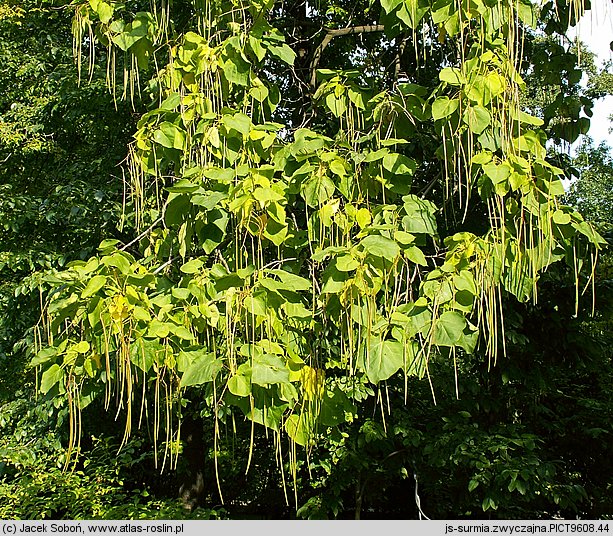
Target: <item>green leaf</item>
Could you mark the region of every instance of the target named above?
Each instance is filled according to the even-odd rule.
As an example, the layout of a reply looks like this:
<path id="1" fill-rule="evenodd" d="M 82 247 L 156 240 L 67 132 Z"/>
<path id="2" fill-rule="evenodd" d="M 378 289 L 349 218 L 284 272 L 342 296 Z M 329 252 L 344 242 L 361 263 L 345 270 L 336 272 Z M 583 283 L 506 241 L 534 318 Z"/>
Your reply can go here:
<path id="1" fill-rule="evenodd" d="M 171 333 L 181 339 L 186 340 L 193 340 L 194 337 L 190 330 L 183 326 L 179 326 L 174 324 L 167 324 Z"/>
<path id="2" fill-rule="evenodd" d="M 336 188 L 334 184 L 329 177 L 314 175 L 302 185 L 302 196 L 307 204 L 312 207 L 316 207 L 325 202 L 332 197 Z"/>
<path id="3" fill-rule="evenodd" d="M 89 298 L 95 294 L 103 287 L 106 282 L 106 276 L 102 275 L 98 275 L 90 279 L 83 291 L 81 293 L 81 298 L 84 299 Z"/>
<path id="4" fill-rule="evenodd" d="M 405 344 L 405 358 L 404 369 L 406 374 L 416 376 L 422 379 L 426 371 L 427 365 L 426 357 L 424 352 L 420 350 L 419 344 L 415 341 L 411 341 L 407 344 Z"/>
<path id="5" fill-rule="evenodd" d="M 193 274 L 199 272 L 203 265 L 203 262 L 199 259 L 192 259 L 186 263 L 181 266 L 180 271 L 186 274 Z"/>
<path id="6" fill-rule="evenodd" d="M 487 497 L 483 500 L 482 504 L 482 508 L 484 512 L 491 508 L 492 509 L 496 510 L 497 509 L 497 505 L 495 501 L 491 498 Z"/>
<path id="7" fill-rule="evenodd" d="M 538 23 L 538 18 L 536 8 L 530 0 L 520 0 L 515 5 L 519 19 L 527 26 L 531 28 L 536 28 Z"/>
<path id="8" fill-rule="evenodd" d="M 423 266 L 427 266 L 427 261 L 424 254 L 419 248 L 415 246 L 411 246 L 405 250 L 405 256 L 411 261 L 416 264 Z"/>
<path id="9" fill-rule="evenodd" d="M 471 160 L 472 164 L 479 165 L 481 165 L 489 163 L 492 159 L 492 152 L 490 151 L 480 151 L 482 152 L 475 153 L 472 158 Z"/>
<path id="10" fill-rule="evenodd" d="M 429 9 L 429 2 L 422 0 L 403 0 L 403 6 L 397 13 L 397 17 L 405 23 L 409 28 L 414 29 L 418 28 L 419 23 L 428 11 Z"/>
<path id="11" fill-rule="evenodd" d="M 126 278 L 126 282 L 132 285 L 139 287 L 145 288 L 151 285 L 155 281 L 156 277 L 153 273 L 145 273 L 143 274 L 131 274 Z"/>
<path id="12" fill-rule="evenodd" d="M 359 267 L 359 263 L 349 254 L 345 254 L 337 257 L 335 261 L 335 265 L 337 269 L 342 272 L 349 272 L 354 270 Z"/>
<path id="13" fill-rule="evenodd" d="M 487 109 L 480 105 L 475 105 L 477 106 L 468 107 L 465 112 L 462 120 L 468 125 L 470 130 L 475 134 L 480 134 L 491 124 L 491 116 Z"/>
<path id="14" fill-rule="evenodd" d="M 235 130 L 240 133 L 244 135 L 248 135 L 251 129 L 252 123 L 250 118 L 246 115 L 242 113 L 236 113 L 238 114 L 230 115 L 226 114 L 222 116 L 221 120 L 228 130 Z"/>
<path id="15" fill-rule="evenodd" d="M 538 127 L 543 125 L 544 123 L 543 119 L 533 116 L 523 111 L 519 111 L 519 115 L 513 106 L 511 109 L 511 117 L 516 120 L 522 123 L 527 124 Z"/>
<path id="16" fill-rule="evenodd" d="M 454 2 L 447 0 L 436 0 L 433 4 L 431 13 L 432 19 L 435 24 L 440 24 L 445 22 L 451 17 L 454 12 Z"/>
<path id="17" fill-rule="evenodd" d="M 285 313 L 288 317 L 303 320 L 301 321 L 306 321 L 310 320 L 313 316 L 313 312 L 305 307 L 300 303 L 285 302 L 282 306 Z"/>
<path id="18" fill-rule="evenodd" d="M 407 215 L 403 218 L 402 223 L 406 232 L 420 234 L 427 234 L 433 236 L 437 234 L 437 227 L 435 214 L 437 209 L 435 205 L 429 201 L 421 199 L 416 196 L 411 194 L 403 197 L 404 208 Z"/>
<path id="19" fill-rule="evenodd" d="M 241 58 L 240 56 L 235 55 L 228 58 L 222 63 L 222 68 L 224 76 L 228 82 L 241 86 L 248 86 L 249 84 L 250 64 Z"/>
<path id="20" fill-rule="evenodd" d="M 369 350 L 364 363 L 367 375 L 370 381 L 375 384 L 387 379 L 397 372 L 404 365 L 404 353 L 403 344 L 397 341 L 389 340 L 382 341 L 376 337 L 369 346 Z"/>
<path id="21" fill-rule="evenodd" d="M 118 268 L 122 274 L 126 274 L 130 272 L 131 264 L 127 257 L 123 253 L 116 252 L 111 255 L 102 257 L 101 261 L 105 266 Z"/>
<path id="22" fill-rule="evenodd" d="M 394 240 L 399 243 L 404 247 L 411 245 L 415 242 L 415 236 L 412 234 L 402 230 L 398 230 L 394 232 Z"/>
<path id="23" fill-rule="evenodd" d="M 169 200 L 164 213 L 165 224 L 170 227 L 175 226 L 180 226 L 187 217 L 191 209 L 188 195 L 169 195 Z"/>
<path id="24" fill-rule="evenodd" d="M 147 323 L 151 321 L 151 316 L 148 310 L 144 308 L 137 305 L 138 306 L 135 306 L 132 312 L 132 316 L 137 320 L 139 320 Z"/>
<path id="25" fill-rule="evenodd" d="M 263 236 L 272 242 L 275 246 L 280 247 L 285 241 L 287 237 L 288 233 L 288 225 L 285 223 L 280 223 L 275 219 L 271 217 L 267 221 Z M 271 211 L 269 210 L 267 215 L 272 216 Z"/>
<path id="26" fill-rule="evenodd" d="M 84 354 L 88 352 L 90 349 L 90 345 L 88 341 L 80 341 L 80 342 L 73 346 L 71 349 L 76 352 L 80 354 Z"/>
<path id="27" fill-rule="evenodd" d="M 490 102 L 493 98 L 502 94 L 505 89 L 506 81 L 501 75 L 496 72 L 492 72 L 485 76 L 484 81 L 484 99 L 486 104 Z"/>
<path id="28" fill-rule="evenodd" d="M 546 187 L 547 191 L 550 195 L 555 196 L 564 195 L 565 191 L 564 186 L 561 180 L 557 179 L 556 180 L 552 180 L 546 183 Z"/>
<path id="29" fill-rule="evenodd" d="M 358 109 L 362 110 L 366 110 L 366 104 L 368 101 L 368 97 L 366 93 L 361 91 L 357 91 L 353 88 L 349 87 L 347 91 L 348 96 L 350 100 Z"/>
<path id="30" fill-rule="evenodd" d="M 478 342 L 479 334 L 478 330 L 474 329 L 470 328 L 465 330 L 457 345 L 464 349 L 467 353 L 472 354 L 474 351 Z"/>
<path id="31" fill-rule="evenodd" d="M 184 130 L 169 122 L 163 122 L 153 134 L 153 140 L 158 144 L 166 148 L 182 150 L 185 149 L 186 135 Z"/>
<path id="32" fill-rule="evenodd" d="M 561 210 L 556 210 L 553 214 L 552 218 L 555 223 L 559 225 L 565 225 L 570 223 L 571 221 L 571 216 L 563 211 Z"/>
<path id="33" fill-rule="evenodd" d="M 336 175 L 340 177 L 342 177 L 346 175 L 346 170 L 342 160 L 337 158 L 337 159 L 332 160 L 329 165 L 329 169 Z"/>
<path id="34" fill-rule="evenodd" d="M 460 86 L 466 84 L 466 80 L 463 74 L 458 68 L 447 67 L 442 69 L 439 75 L 440 80 L 454 86 Z"/>
<path id="35" fill-rule="evenodd" d="M 289 437 L 298 445 L 305 446 L 308 444 L 311 433 L 311 428 L 307 423 L 307 416 L 301 413 L 302 414 L 291 414 L 286 420 L 284 426 Z"/>
<path id="36" fill-rule="evenodd" d="M 112 36 L 112 40 L 122 51 L 126 52 L 132 47 L 139 41 L 144 38 L 144 35 L 138 35 L 128 30 Z M 125 27 L 128 28 L 129 25 Z"/>
<path id="37" fill-rule="evenodd" d="M 403 155 L 395 153 L 391 153 L 386 155 L 383 160 L 383 167 L 392 173 L 398 175 L 412 175 L 417 166 L 415 161 Z"/>
<path id="38" fill-rule="evenodd" d="M 252 407 L 246 399 L 237 399 L 242 402 L 246 416 L 254 422 L 260 424 L 276 431 L 279 430 L 283 414 L 287 408 L 288 404 L 279 399 L 275 391 L 254 385 L 252 389 L 253 401 L 254 403 Z"/>
<path id="39" fill-rule="evenodd" d="M 219 209 L 219 204 L 221 200 L 227 198 L 227 194 L 222 192 L 213 192 L 199 193 L 199 192 L 191 197 L 191 203 L 195 206 L 203 207 L 206 211 L 211 211 L 216 208 Z M 210 221 L 210 213 L 207 217 Z"/>
<path id="40" fill-rule="evenodd" d="M 450 99 L 445 96 L 443 97 L 438 97 L 432 105 L 432 116 L 434 120 L 442 119 L 447 117 L 454 113 L 459 107 L 459 99 Z"/>
<path id="41" fill-rule="evenodd" d="M 252 391 L 251 378 L 251 368 L 248 364 L 243 364 L 238 367 L 237 373 L 232 376 L 228 381 L 228 389 L 233 395 L 241 397 L 246 397 L 250 395 Z"/>
<path id="42" fill-rule="evenodd" d="M 267 317 L 268 313 L 266 304 L 265 293 L 261 293 L 257 295 L 247 296 L 244 300 L 243 305 L 246 311 L 252 315 L 262 317 Z"/>
<path id="43" fill-rule="evenodd" d="M 52 346 L 45 348 L 41 349 L 31 361 L 29 366 L 33 367 L 38 366 L 47 362 L 57 355 L 57 348 Z"/>
<path id="44" fill-rule="evenodd" d="M 108 24 L 113 16 L 114 10 L 113 6 L 101 0 L 98 4 L 96 11 L 98 13 L 100 20 L 103 24 Z"/>
<path id="45" fill-rule="evenodd" d="M 284 383 L 279 385 L 279 396 L 282 400 L 287 402 L 293 405 L 298 401 L 299 397 L 298 391 L 292 383 Z"/>
<path id="46" fill-rule="evenodd" d="M 465 318 L 460 314 L 454 311 L 445 311 L 436 322 L 433 343 L 442 346 L 447 346 L 451 347 L 456 345 L 460 340 L 467 325 Z"/>
<path id="47" fill-rule="evenodd" d="M 385 148 L 383 148 L 376 151 L 371 151 L 367 153 L 366 154 L 364 158 L 364 162 L 371 162 L 381 160 L 385 155 L 389 154 L 389 149 Z"/>
<path id="48" fill-rule="evenodd" d="M 500 163 L 502 164 L 489 163 L 482 166 L 485 173 L 490 179 L 494 185 L 495 185 L 507 179 L 511 172 L 511 166 L 506 162 Z"/>
<path id="49" fill-rule="evenodd" d="M 360 243 L 364 250 L 376 257 L 384 258 L 392 262 L 396 259 L 400 252 L 400 248 L 396 242 L 388 238 L 378 235 L 368 235 Z"/>
<path id="50" fill-rule="evenodd" d="M 462 270 L 457 274 L 453 276 L 453 281 L 455 288 L 459 291 L 464 291 L 468 292 L 474 296 L 478 295 L 474 277 L 472 273 L 468 270 Z"/>
<path id="51" fill-rule="evenodd" d="M 85 371 L 90 378 L 94 377 L 95 373 L 93 365 L 93 361 L 91 357 L 87 357 L 84 361 L 83 363 L 83 367 Z"/>
<path id="52" fill-rule="evenodd" d="M 347 109 L 346 101 L 347 101 L 345 96 L 338 97 L 333 93 L 329 93 L 326 98 L 326 104 L 329 110 L 333 113 L 336 118 L 340 117 L 344 114 Z"/>
<path id="53" fill-rule="evenodd" d="M 272 188 L 266 187 L 257 187 L 252 194 L 255 199 L 260 202 L 263 207 L 271 203 L 281 201 L 285 199 L 285 197 L 281 195 L 276 191 Z"/>
<path id="54" fill-rule="evenodd" d="M 154 318 L 150 324 L 147 332 L 147 336 L 149 337 L 164 338 L 168 336 L 170 332 L 171 325 L 167 323 L 162 322 Z"/>
<path id="55" fill-rule="evenodd" d="M 180 179 L 171 186 L 166 187 L 166 191 L 173 193 L 190 193 L 194 192 L 200 188 L 199 184 L 195 184 L 187 179 Z"/>
<path id="56" fill-rule="evenodd" d="M 514 171 L 509 175 L 509 185 L 513 191 L 520 189 L 521 187 L 530 183 L 530 179 L 529 175 L 520 174 Z"/>
<path id="57" fill-rule="evenodd" d="M 288 290 L 297 291 L 307 291 L 311 289 L 312 284 L 309 280 L 285 270 L 279 269 L 272 269 L 267 271 L 269 274 L 277 276 Z"/>
<path id="58" fill-rule="evenodd" d="M 368 209 L 363 207 L 358 210 L 355 217 L 358 224 L 361 229 L 363 229 L 369 225 L 372 221 L 372 217 L 371 213 Z"/>
<path id="59" fill-rule="evenodd" d="M 262 40 L 257 38 L 253 35 L 249 35 L 249 45 L 259 61 L 265 60 L 266 53 L 266 49 L 262 45 Z"/>
<path id="60" fill-rule="evenodd" d="M 326 426 L 337 426 L 347 420 L 347 417 L 356 413 L 357 409 L 344 392 L 340 388 L 336 387 L 331 391 L 327 389 L 321 401 L 321 405 L 319 417 L 319 422 Z"/>
<path id="61" fill-rule="evenodd" d="M 181 97 L 180 93 L 176 92 L 172 92 L 162 103 L 160 106 L 161 110 L 169 111 L 173 111 L 178 108 L 181 103 Z"/>
<path id="62" fill-rule="evenodd" d="M 58 383 L 63 380 L 64 374 L 63 370 L 56 364 L 52 364 L 42 375 L 40 387 L 40 391 L 45 394 Z"/>
<path id="63" fill-rule="evenodd" d="M 211 352 L 207 352 L 203 349 L 196 354 L 192 363 L 182 376 L 180 384 L 183 387 L 199 385 L 213 381 L 224 364 L 220 359 L 215 358 L 215 354 Z"/>
<path id="64" fill-rule="evenodd" d="M 282 46 L 270 45 L 268 47 L 268 51 L 275 57 L 279 59 L 285 63 L 289 65 L 293 65 L 296 57 L 295 52 L 286 44 L 280 45 Z"/>
<path id="65" fill-rule="evenodd" d="M 386 13 L 390 13 L 400 5 L 403 1 L 404 0 L 381 0 L 381 5 L 386 12 Z"/>
<path id="66" fill-rule="evenodd" d="M 607 240 L 604 239 L 587 221 L 582 221 L 577 223 L 572 221 L 572 226 L 579 232 L 583 235 L 595 245 L 603 245 L 607 244 Z"/>
<path id="67" fill-rule="evenodd" d="M 159 362 L 163 361 L 163 357 L 166 352 L 166 348 L 160 344 L 160 342 L 156 340 L 144 339 L 141 337 L 137 337 L 135 341 L 130 346 L 130 361 L 143 371 L 147 373 L 152 366 L 154 362 Z M 180 353 L 177 362 L 178 364 L 182 362 Z M 186 368 L 179 367 L 179 371 L 183 372 Z"/>
<path id="68" fill-rule="evenodd" d="M 289 370 L 282 359 L 277 356 L 266 354 L 259 356 L 254 356 L 252 368 L 252 383 L 263 386 L 271 384 L 284 383 L 289 382 Z"/>

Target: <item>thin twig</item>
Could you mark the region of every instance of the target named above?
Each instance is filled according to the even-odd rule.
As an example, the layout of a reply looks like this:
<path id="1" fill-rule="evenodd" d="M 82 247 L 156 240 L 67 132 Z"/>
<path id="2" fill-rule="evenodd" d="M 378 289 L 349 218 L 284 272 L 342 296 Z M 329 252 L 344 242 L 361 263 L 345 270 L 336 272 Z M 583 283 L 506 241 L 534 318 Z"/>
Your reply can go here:
<path id="1" fill-rule="evenodd" d="M 132 245 L 140 240 L 153 230 L 156 225 L 162 221 L 163 221 L 163 217 L 160 217 L 154 222 L 144 231 L 139 235 L 131 241 L 120 248 L 120 251 L 124 251 Z"/>
<path id="2" fill-rule="evenodd" d="M 432 189 L 441 178 L 442 180 L 442 172 L 439 172 L 428 184 L 417 193 L 418 196 L 424 198 Z"/>
<path id="3" fill-rule="evenodd" d="M 152 275 L 157 275 L 159 273 L 165 268 L 171 264 L 180 257 L 178 256 L 174 256 L 176 257 L 171 258 L 152 272 L 154 274 Z"/>

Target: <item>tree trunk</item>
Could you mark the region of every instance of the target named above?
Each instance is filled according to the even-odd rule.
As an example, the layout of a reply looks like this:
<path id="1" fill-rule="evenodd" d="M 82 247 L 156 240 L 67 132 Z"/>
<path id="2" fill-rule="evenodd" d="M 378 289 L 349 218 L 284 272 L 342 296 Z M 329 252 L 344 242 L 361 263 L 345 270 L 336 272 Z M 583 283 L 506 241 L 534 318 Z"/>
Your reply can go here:
<path id="1" fill-rule="evenodd" d="M 184 441 L 184 445 L 183 452 L 181 457 L 185 465 L 179 478 L 180 484 L 179 491 L 179 495 L 185 508 L 191 511 L 197 506 L 203 504 L 205 496 L 205 458 L 206 450 L 203 437 L 203 422 L 201 418 L 187 417 L 183 420 L 181 434 Z"/>

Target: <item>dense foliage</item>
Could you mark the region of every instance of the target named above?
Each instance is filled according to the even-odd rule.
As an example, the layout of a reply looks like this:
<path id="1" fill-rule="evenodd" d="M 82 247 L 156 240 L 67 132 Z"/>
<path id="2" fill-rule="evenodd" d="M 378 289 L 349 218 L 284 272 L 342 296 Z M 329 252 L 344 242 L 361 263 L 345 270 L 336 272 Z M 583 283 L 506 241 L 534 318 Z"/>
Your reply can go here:
<path id="1" fill-rule="evenodd" d="M 2 436 L 0 443 L 0 516 L 81 518 L 265 516 L 338 517 L 492 517 L 611 516 L 611 425 L 610 262 L 606 241 L 574 207 L 585 210 L 606 237 L 612 165 L 607 149 L 585 146 L 575 162 L 546 148 L 546 140 L 573 142 L 588 129 L 591 99 L 603 93 L 607 75 L 593 71 L 589 89 L 580 87 L 582 69 L 576 51 L 536 33 L 561 34 L 582 12 L 579 3 L 386 0 L 379 2 L 277 2 L 265 0 L 157 3 L 57 0 L 22 8 L 7 2 L 0 5 L 2 72 L 1 130 L 3 251 L 1 336 Z M 579 176 L 563 205 L 562 177 Z M 594 272 L 596 254 L 605 258 Z M 36 369 L 38 398 L 31 380 Z M 67 46 L 72 26 L 74 50 Z M 32 46 L 29 58 L 17 53 Z"/>

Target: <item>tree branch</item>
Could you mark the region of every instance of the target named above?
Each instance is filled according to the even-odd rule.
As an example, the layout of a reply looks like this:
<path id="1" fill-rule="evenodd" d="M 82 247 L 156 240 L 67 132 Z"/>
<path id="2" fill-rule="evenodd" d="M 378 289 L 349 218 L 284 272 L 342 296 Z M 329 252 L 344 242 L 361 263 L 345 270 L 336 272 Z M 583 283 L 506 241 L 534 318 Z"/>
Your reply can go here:
<path id="1" fill-rule="evenodd" d="M 396 55 L 394 59 L 394 81 L 397 82 L 400 75 L 401 63 L 401 59 L 405 49 L 408 38 L 404 36 L 400 38 Z"/>
<path id="2" fill-rule="evenodd" d="M 327 29 L 326 34 L 322 41 L 315 51 L 310 66 L 311 76 L 310 85 L 314 88 L 316 84 L 316 70 L 322 55 L 323 51 L 334 37 L 352 34 L 356 34 L 385 31 L 384 25 L 378 24 L 376 25 L 366 25 L 350 27 L 338 29 Z"/>
<path id="3" fill-rule="evenodd" d="M 157 224 L 163 221 L 164 217 L 160 217 L 155 221 L 144 231 L 131 241 L 123 246 L 118 250 L 123 251 L 124 251 L 129 248 L 129 247 L 143 238 L 150 232 L 154 229 Z"/>
<path id="4" fill-rule="evenodd" d="M 170 265 L 176 260 L 180 258 L 180 256 L 176 256 L 171 258 L 157 268 L 151 274 L 156 275 L 163 271 L 164 269 Z"/>

